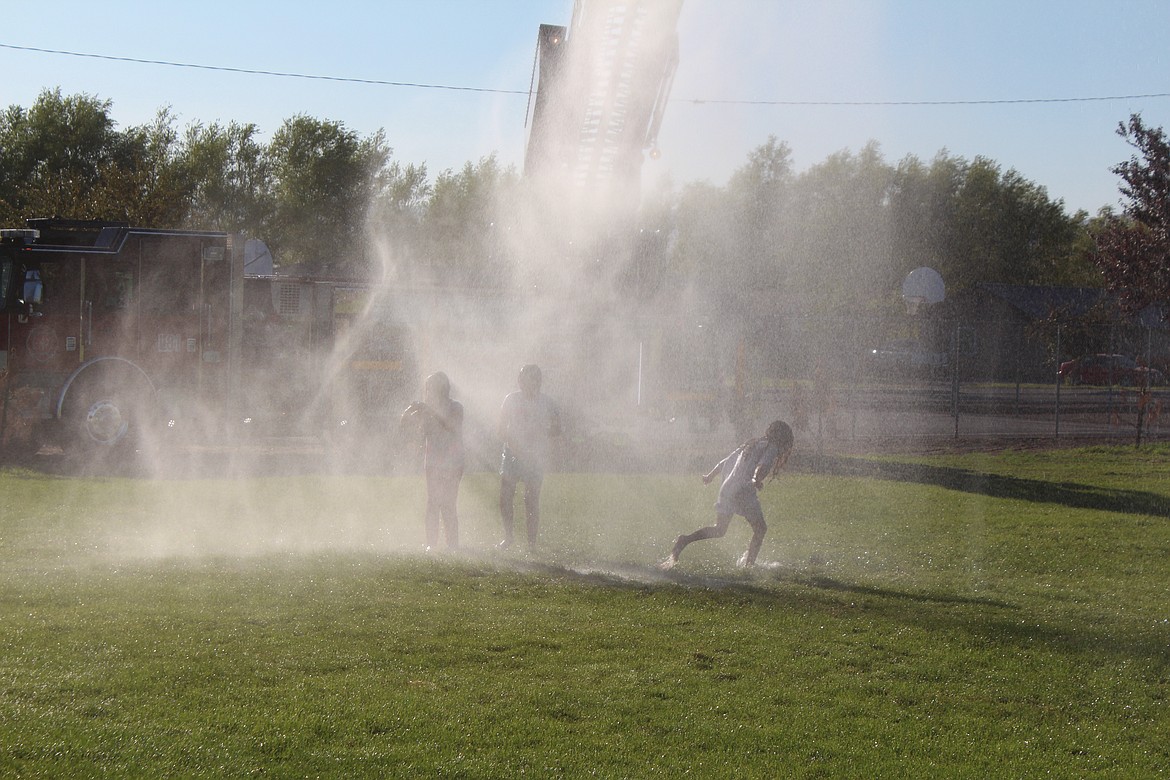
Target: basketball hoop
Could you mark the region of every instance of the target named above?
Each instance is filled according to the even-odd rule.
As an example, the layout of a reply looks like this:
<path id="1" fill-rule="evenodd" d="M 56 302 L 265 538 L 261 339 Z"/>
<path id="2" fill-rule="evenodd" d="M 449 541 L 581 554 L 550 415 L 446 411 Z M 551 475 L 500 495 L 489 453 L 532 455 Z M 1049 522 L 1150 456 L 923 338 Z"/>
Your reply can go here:
<path id="1" fill-rule="evenodd" d="M 931 307 L 943 301 L 945 297 L 945 287 L 942 277 L 935 270 L 925 267 L 920 267 L 910 272 L 903 281 L 902 291 L 903 299 L 906 304 L 908 314 L 912 316 L 927 307 Z"/>

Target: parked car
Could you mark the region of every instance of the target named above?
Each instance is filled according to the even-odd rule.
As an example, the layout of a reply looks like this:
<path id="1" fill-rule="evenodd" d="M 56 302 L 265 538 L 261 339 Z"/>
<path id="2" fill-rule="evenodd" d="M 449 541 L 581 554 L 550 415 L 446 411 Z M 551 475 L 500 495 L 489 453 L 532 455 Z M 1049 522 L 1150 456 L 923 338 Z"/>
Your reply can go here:
<path id="1" fill-rule="evenodd" d="M 1074 385 L 1080 384 L 1093 385 L 1116 385 L 1140 387 L 1163 385 L 1166 377 L 1157 369 L 1140 365 L 1132 358 L 1119 354 L 1094 354 L 1080 357 L 1061 363 L 1058 370 L 1058 375 L 1061 380 Z"/>
<path id="2" fill-rule="evenodd" d="M 901 373 L 921 374 L 942 372 L 948 364 L 948 353 L 934 351 L 921 342 L 913 339 L 898 339 L 869 350 L 867 357 L 868 368 L 875 373 L 891 375 Z"/>

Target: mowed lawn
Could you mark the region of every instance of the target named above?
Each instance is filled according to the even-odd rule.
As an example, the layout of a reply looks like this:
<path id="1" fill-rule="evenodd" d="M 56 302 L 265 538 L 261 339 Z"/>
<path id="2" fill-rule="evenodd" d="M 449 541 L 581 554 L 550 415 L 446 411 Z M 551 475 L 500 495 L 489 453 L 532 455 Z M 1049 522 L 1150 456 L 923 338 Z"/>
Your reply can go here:
<path id="1" fill-rule="evenodd" d="M 1120 448 L 885 459 L 833 458 L 799 461 L 761 494 L 770 528 L 757 568 L 734 567 L 749 535 L 739 518 L 725 539 L 694 544 L 669 574 L 656 568 L 676 535 L 710 522 L 715 491 L 694 476 L 555 474 L 546 481 L 542 549 L 497 551 L 496 481 L 491 474 L 470 474 L 461 492 L 462 553 L 423 552 L 421 478 L 335 475 L 228 479 L 65 478 L 15 469 L 0 471 L 0 777 L 564 777 L 1057 778 L 1170 776 L 1170 448 Z"/>

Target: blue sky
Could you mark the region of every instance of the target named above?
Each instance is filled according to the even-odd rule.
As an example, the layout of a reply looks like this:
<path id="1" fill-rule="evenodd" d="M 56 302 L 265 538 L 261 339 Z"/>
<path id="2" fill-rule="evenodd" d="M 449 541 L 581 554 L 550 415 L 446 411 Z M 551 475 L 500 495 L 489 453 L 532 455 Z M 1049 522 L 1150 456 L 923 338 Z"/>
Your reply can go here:
<path id="1" fill-rule="evenodd" d="M 970 159 L 981 154 L 1036 181 L 1073 211 L 1118 204 L 1117 179 L 1108 169 L 1132 153 L 1115 132 L 1118 122 L 1139 111 L 1149 124 L 1170 127 L 1170 97 L 1085 100 L 1091 98 L 1170 93 L 1170 1 L 1152 0 L 684 0 L 679 26 L 680 64 L 660 138 L 663 156 L 645 167 L 647 183 L 666 175 L 679 185 L 698 179 L 720 184 L 771 134 L 788 143 L 800 171 L 836 152 L 876 141 L 890 163 L 912 154 L 926 161 L 942 150 Z M 362 79 L 526 91 L 530 83 L 538 24 L 568 24 L 573 0 L 431 0 L 333 3 L 271 2 L 39 2 L 8 0 L 0 44 L 133 58 Z M 525 96 L 297 79 L 99 60 L 0 48 L 0 104 L 29 106 L 44 87 L 111 100 L 113 117 L 123 126 L 146 123 L 160 107 L 170 106 L 179 123 L 252 122 L 267 134 L 298 112 L 341 122 L 364 135 L 381 128 L 402 163 L 426 163 L 432 175 L 495 152 L 503 163 L 521 164 L 525 137 Z M 710 101 L 865 102 L 1011 101 L 1056 99 L 1064 102 L 945 105 L 732 105 Z"/>

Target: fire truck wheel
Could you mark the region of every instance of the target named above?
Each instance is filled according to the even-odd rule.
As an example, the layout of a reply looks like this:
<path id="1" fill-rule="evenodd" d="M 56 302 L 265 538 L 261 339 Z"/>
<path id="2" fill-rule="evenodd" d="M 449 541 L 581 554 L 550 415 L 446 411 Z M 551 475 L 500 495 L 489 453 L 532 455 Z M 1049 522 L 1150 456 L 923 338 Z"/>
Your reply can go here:
<path id="1" fill-rule="evenodd" d="M 69 405 L 71 411 L 69 420 L 76 446 L 83 451 L 100 453 L 134 448 L 140 433 L 147 406 L 146 401 L 148 394 L 130 381 L 104 381 L 88 383 L 79 389 Z"/>

